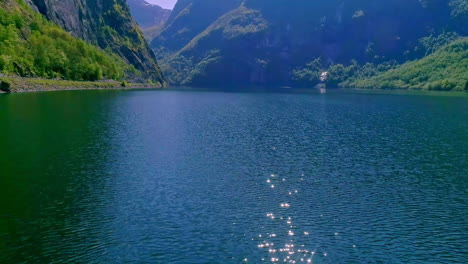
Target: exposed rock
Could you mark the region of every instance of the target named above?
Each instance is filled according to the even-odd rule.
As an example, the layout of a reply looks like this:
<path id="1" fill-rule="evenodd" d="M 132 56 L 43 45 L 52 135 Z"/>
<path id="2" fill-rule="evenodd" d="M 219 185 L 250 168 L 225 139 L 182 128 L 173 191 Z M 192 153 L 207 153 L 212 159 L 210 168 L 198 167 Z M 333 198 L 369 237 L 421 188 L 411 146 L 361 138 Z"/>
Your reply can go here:
<path id="1" fill-rule="evenodd" d="M 0 80 L 0 91 L 5 92 L 10 92 L 11 90 L 10 91 L 11 84 L 8 82 L 4 80 Z"/>
<path id="2" fill-rule="evenodd" d="M 28 0 L 31 5 L 48 18 L 68 31 L 74 36 L 81 38 L 90 43 L 98 45 L 103 49 L 110 49 L 122 57 L 142 73 L 141 77 L 134 76 L 135 79 L 139 79 L 144 82 L 149 79 L 156 82 L 163 83 L 164 81 L 155 57 L 145 40 L 141 31 L 130 15 L 129 9 L 125 0 L 58 0 Z"/>

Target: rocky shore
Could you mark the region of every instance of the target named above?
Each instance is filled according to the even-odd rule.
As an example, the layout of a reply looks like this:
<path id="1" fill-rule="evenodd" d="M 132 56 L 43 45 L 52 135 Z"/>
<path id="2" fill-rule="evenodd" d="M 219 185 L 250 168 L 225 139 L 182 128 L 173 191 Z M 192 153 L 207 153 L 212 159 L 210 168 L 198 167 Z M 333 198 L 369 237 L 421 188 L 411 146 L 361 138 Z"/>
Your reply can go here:
<path id="1" fill-rule="evenodd" d="M 159 89 L 164 87 L 159 84 L 143 83 L 132 83 L 112 81 L 86 82 L 43 79 L 11 77 L 0 76 L 0 93 L 34 92 L 47 91 L 70 90 L 102 89 Z"/>

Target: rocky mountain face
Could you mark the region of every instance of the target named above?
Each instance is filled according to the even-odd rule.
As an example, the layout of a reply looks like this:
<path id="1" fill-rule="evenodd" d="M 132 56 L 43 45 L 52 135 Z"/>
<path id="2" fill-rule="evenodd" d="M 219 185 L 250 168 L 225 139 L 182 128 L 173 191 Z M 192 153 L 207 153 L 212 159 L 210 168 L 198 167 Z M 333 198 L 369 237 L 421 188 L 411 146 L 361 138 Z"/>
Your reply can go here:
<path id="1" fill-rule="evenodd" d="M 160 25 L 166 22 L 169 17 L 171 13 L 171 10 L 165 9 L 157 5 L 151 4 L 143 0 L 126 0 L 130 8 L 132 15 L 141 28 L 144 29 Z"/>
<path id="2" fill-rule="evenodd" d="M 294 70 L 319 57 L 328 65 L 339 64 L 350 64 L 352 60 L 362 64 L 369 62 L 378 63 L 393 61 L 399 63 L 424 56 L 426 51 L 418 49 L 421 38 L 448 32 L 466 36 L 468 27 L 468 6 L 465 0 L 295 0 L 179 0 L 164 28 L 150 44 L 160 54 L 164 70 L 173 83 L 192 85 L 244 84 L 279 85 L 291 85 Z"/>
<path id="3" fill-rule="evenodd" d="M 214 23 L 222 16 L 232 10 L 236 9 L 242 2 L 242 0 L 225 0 L 221 1 L 217 0 L 179 0 L 175 6 L 163 30 L 152 42 L 152 47 L 164 47 L 170 50 L 178 50 L 182 48 L 198 35 Z"/>
<path id="4" fill-rule="evenodd" d="M 140 29 L 131 16 L 129 9 L 125 0 L 26 0 L 26 2 L 49 19 L 71 33 L 73 36 L 81 38 L 90 43 L 97 45 L 103 49 L 109 49 L 122 57 L 127 62 L 132 65 L 143 74 L 133 77 L 142 81 L 150 80 L 156 82 L 163 83 L 164 81 L 155 57 L 144 38 Z"/>

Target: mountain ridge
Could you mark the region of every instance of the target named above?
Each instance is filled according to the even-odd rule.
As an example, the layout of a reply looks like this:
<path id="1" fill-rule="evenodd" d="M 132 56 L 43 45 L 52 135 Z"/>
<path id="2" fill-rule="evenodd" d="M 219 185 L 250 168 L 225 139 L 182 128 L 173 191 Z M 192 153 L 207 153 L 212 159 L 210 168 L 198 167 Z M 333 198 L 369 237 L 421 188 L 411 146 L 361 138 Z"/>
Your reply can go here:
<path id="1" fill-rule="evenodd" d="M 422 50 L 416 50 L 422 38 L 432 34 L 438 35 L 447 32 L 453 32 L 463 36 L 467 35 L 468 21 L 463 19 L 468 13 L 468 9 L 463 0 L 440 1 L 436 0 L 401 0 L 389 1 L 354 0 L 350 1 L 330 0 L 307 1 L 303 0 L 247 0 L 243 1 L 179 0 L 164 27 L 151 43 L 152 48 L 156 51 L 163 70 L 172 83 L 199 86 L 224 84 L 287 85 L 295 85 L 293 71 L 318 58 L 322 58 L 327 67 L 336 64 L 351 64 L 354 60 L 361 64 L 372 63 L 376 64 L 396 62 L 401 63 L 423 57 L 426 52 Z M 231 32 L 239 30 L 235 38 L 230 38 L 226 32 Z M 229 23 L 226 22 L 225 16 L 230 16 Z M 255 17 L 249 14 L 256 12 Z"/>

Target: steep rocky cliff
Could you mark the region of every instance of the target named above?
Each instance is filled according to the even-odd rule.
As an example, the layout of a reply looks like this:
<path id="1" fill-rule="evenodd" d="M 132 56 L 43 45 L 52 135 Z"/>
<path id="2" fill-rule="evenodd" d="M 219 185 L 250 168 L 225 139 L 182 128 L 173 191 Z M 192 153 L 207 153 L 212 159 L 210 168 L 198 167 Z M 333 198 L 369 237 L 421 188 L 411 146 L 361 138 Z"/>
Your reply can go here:
<path id="1" fill-rule="evenodd" d="M 152 47 L 159 52 L 163 70 L 173 82 L 194 85 L 241 84 L 292 85 L 294 70 L 319 57 L 328 65 L 340 63 L 349 64 L 353 61 L 363 64 L 370 62 L 381 63 L 392 61 L 399 63 L 424 56 L 424 51 L 416 50 L 421 38 L 446 32 L 454 32 L 461 35 L 467 34 L 467 9 L 466 0 L 276 0 L 225 0 L 221 1 L 209 0 L 179 0 L 163 30 L 152 42 Z"/>
<path id="2" fill-rule="evenodd" d="M 165 82 L 163 78 L 155 57 L 145 40 L 138 26 L 131 17 L 129 9 L 125 0 L 26 0 L 30 5 L 49 19 L 62 27 L 76 37 L 81 38 L 88 42 L 99 46 L 103 49 L 109 49 L 121 56 L 125 60 L 141 72 L 141 76 L 134 76 L 134 78 L 144 81 L 149 80 L 162 83 Z"/>

